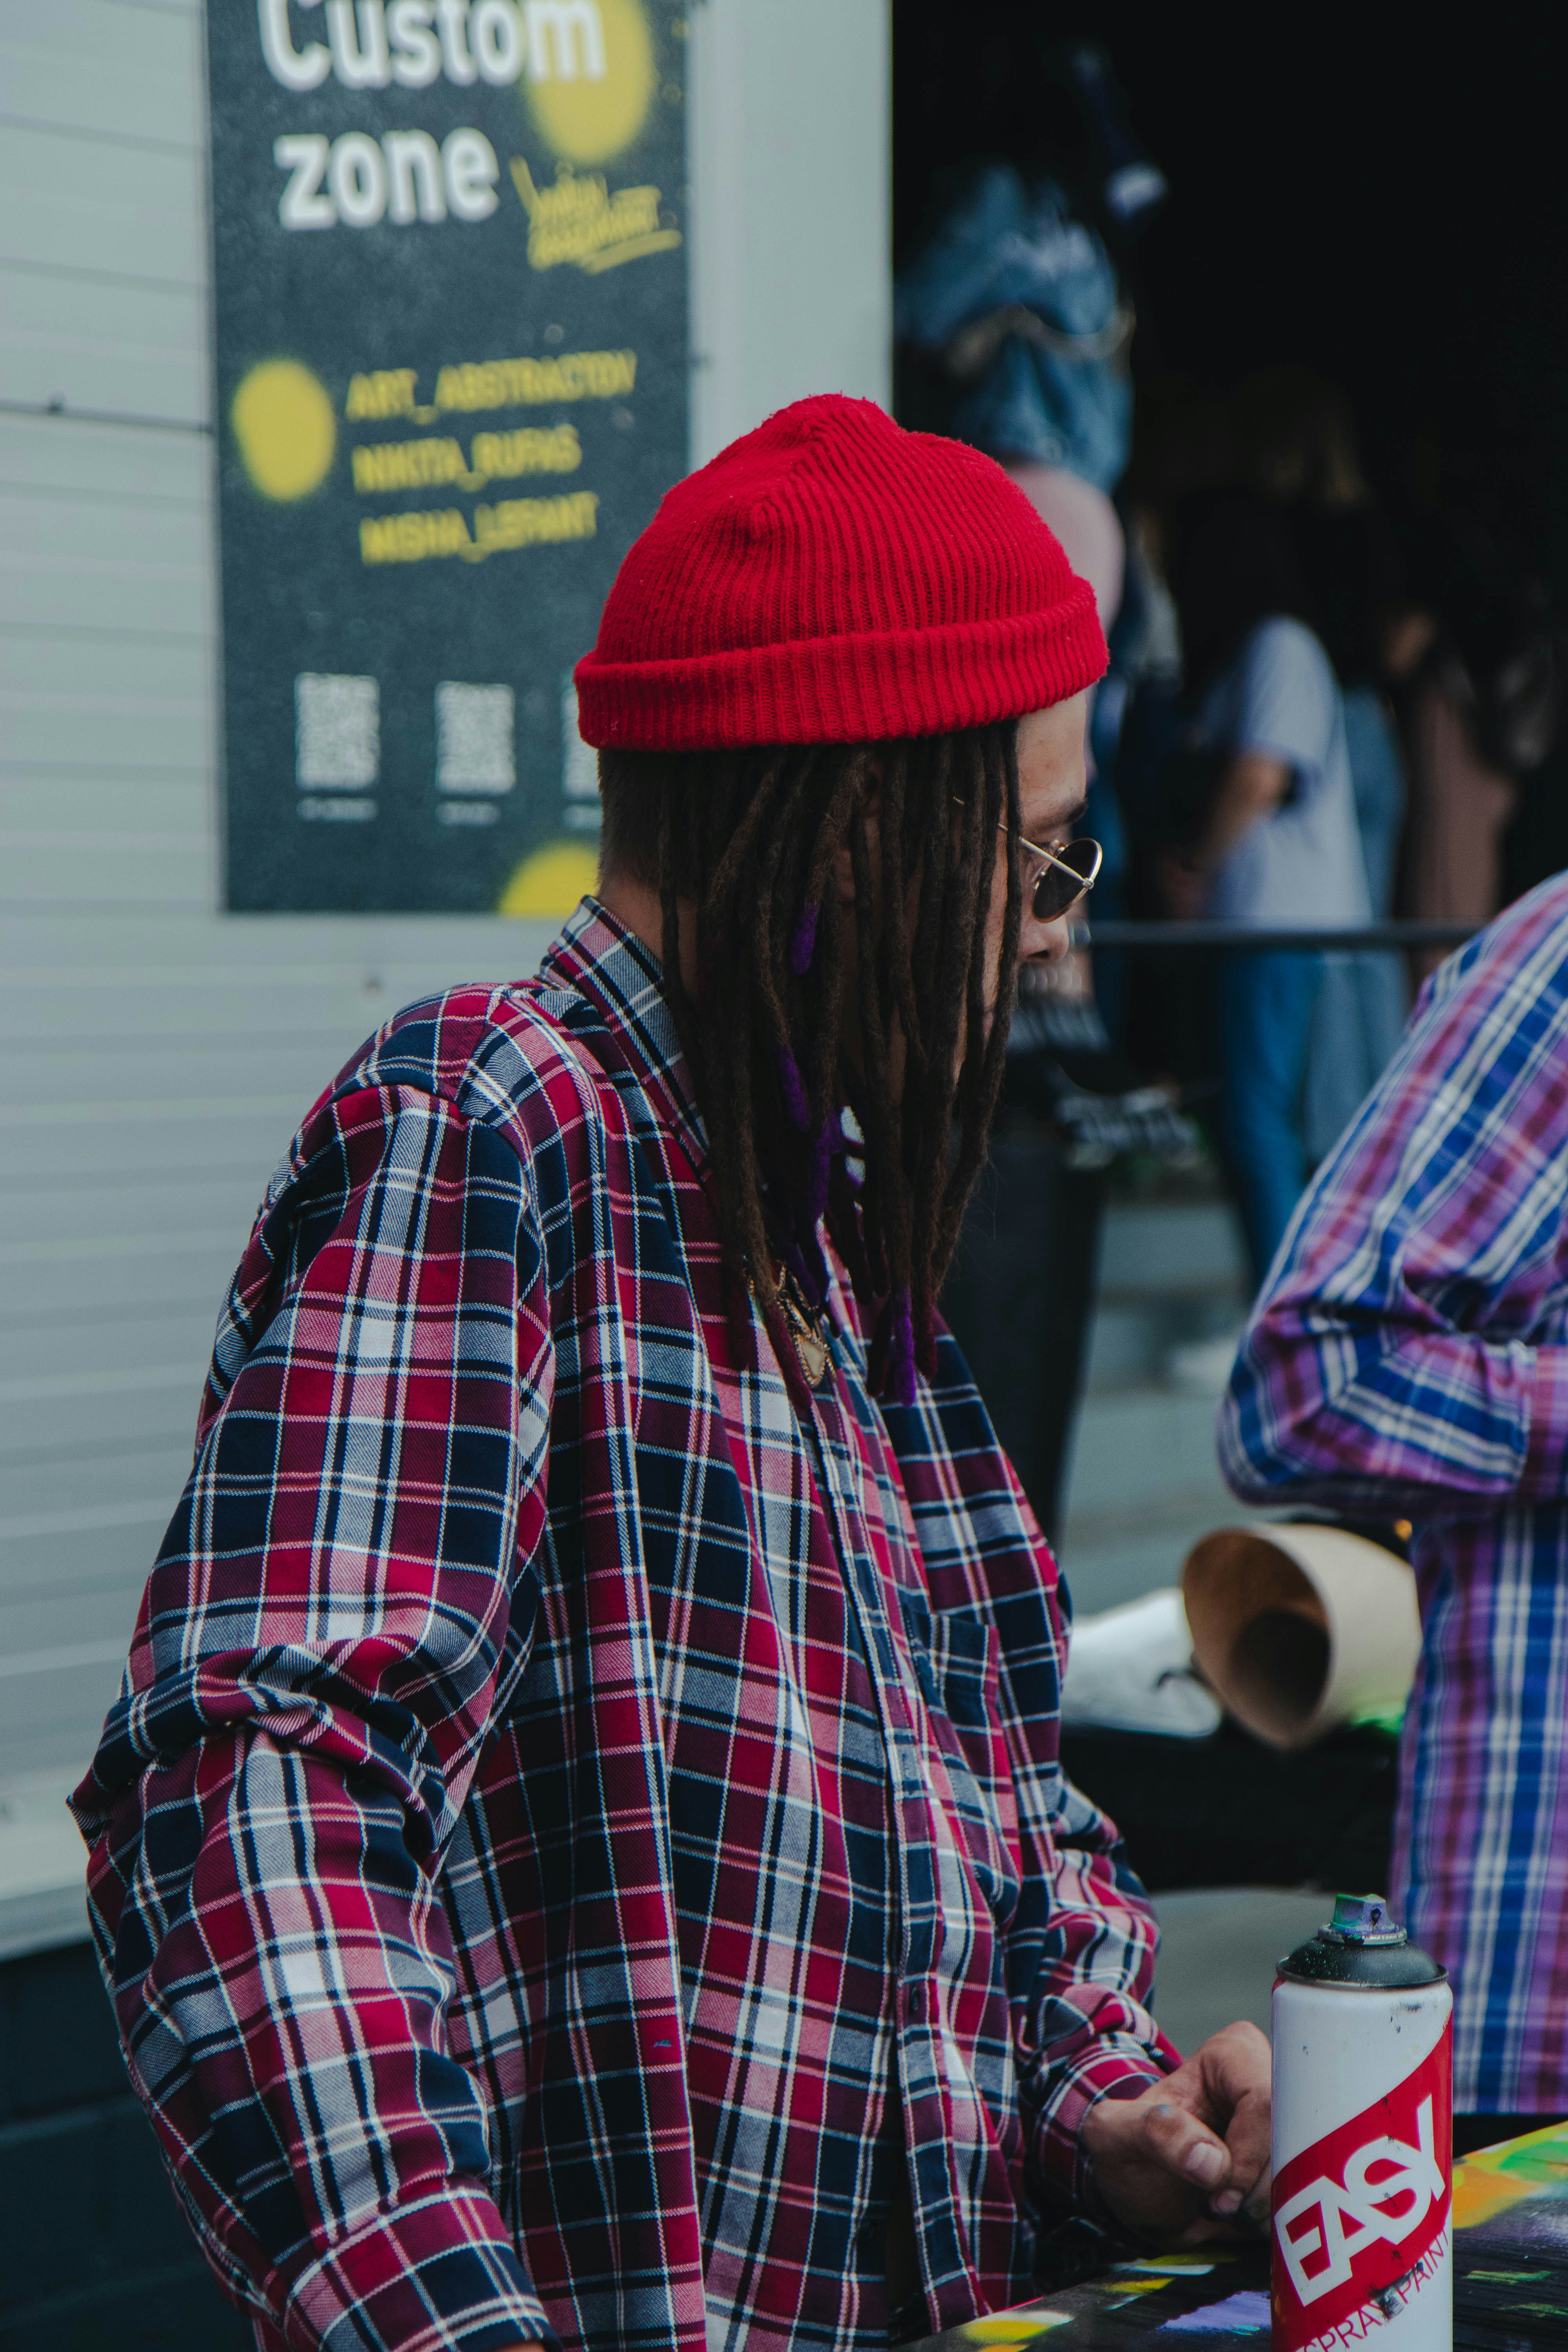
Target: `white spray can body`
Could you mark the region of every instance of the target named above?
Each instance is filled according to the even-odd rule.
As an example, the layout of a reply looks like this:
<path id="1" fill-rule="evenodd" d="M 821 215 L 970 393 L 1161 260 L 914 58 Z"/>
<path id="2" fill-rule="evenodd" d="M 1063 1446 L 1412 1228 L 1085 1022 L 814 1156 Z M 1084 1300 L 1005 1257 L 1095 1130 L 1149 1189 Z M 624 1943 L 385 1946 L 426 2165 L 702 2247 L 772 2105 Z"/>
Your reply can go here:
<path id="1" fill-rule="evenodd" d="M 1326 2352 L 1374 2336 L 1379 2352 L 1452 2352 L 1452 1997 L 1444 1972 L 1393 1926 L 1381 1897 L 1341 1897 L 1331 1924 L 1281 1962 L 1273 1995 L 1273 2175 L 1271 2237 L 1273 2352 Z"/>

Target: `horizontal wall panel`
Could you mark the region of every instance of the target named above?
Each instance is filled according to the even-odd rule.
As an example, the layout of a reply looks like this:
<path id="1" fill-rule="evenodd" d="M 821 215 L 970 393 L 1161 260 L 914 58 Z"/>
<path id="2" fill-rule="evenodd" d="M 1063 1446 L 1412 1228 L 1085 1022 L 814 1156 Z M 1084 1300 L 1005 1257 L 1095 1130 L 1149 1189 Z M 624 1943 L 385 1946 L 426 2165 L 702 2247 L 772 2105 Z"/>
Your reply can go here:
<path id="1" fill-rule="evenodd" d="M 0 626 L 129 633 L 139 641 L 165 635 L 206 647 L 212 603 L 212 564 L 204 520 L 197 509 L 118 502 L 94 495 L 37 498 L 9 489 L 0 499 Z"/>
<path id="2" fill-rule="evenodd" d="M 46 904 L 57 901 L 82 907 L 106 903 L 193 908 L 204 907 L 210 896 L 213 859 L 211 845 L 204 835 L 174 841 L 125 844 L 94 841 L 89 835 L 22 835 L 0 827 L 0 894 L 11 903 Z"/>
<path id="3" fill-rule="evenodd" d="M 108 1710 L 116 1699 L 124 1656 L 117 1663 L 104 1658 L 86 1665 L 73 1662 L 42 1671 L 33 1668 L 0 1686 L 5 1704 L 0 1708 L 0 1781 L 16 1774 L 63 1769 L 73 1777 L 85 1773 L 91 1762 Z"/>
<path id="4" fill-rule="evenodd" d="M 0 1413 L 7 1417 L 6 1438 L 14 1443 L 16 1433 L 9 1419 L 30 1402 L 52 1402 L 65 1413 L 87 1412 L 107 1437 L 124 1429 L 120 1415 L 130 1411 L 140 1378 L 148 1395 L 177 1392 L 194 1365 L 195 1384 L 186 1392 L 193 1405 L 210 1349 L 218 1300 L 209 1308 L 153 1312 L 129 1321 L 107 1321 L 89 1350 L 83 1346 L 83 1325 L 60 1318 L 5 1338 L 0 1346 Z M 57 1419 L 54 1433 L 68 1424 Z"/>
<path id="5" fill-rule="evenodd" d="M 31 270 L 78 268 L 100 280 L 120 277 L 143 286 L 200 288 L 207 275 L 203 163 L 195 147 L 178 150 L 111 145 L 91 138 L 11 126 L 0 145 L 0 259 L 22 261 Z"/>
<path id="6" fill-rule="evenodd" d="M 61 1651 L 90 1651 L 100 1654 L 88 1662 L 95 1666 L 108 1664 L 112 1676 L 129 1648 L 141 1587 L 111 1602 L 99 1593 L 85 1593 L 52 1602 L 44 1598 L 15 1601 L 0 1596 L 0 1708 L 8 1705 L 21 1675 L 11 1669 L 31 1660 L 25 1671 L 48 1671 Z"/>
<path id="7" fill-rule="evenodd" d="M 82 1185 L 15 1186 L 10 1191 L 0 1248 L 0 1283 L 8 1270 L 51 1255 L 89 1258 L 163 1253 L 187 1241 L 212 1247 L 243 1245 L 264 1186 L 265 1171 L 253 1184 L 233 1175 L 207 1181 L 129 1182 L 117 1178 L 101 1189 Z"/>
<path id="8" fill-rule="evenodd" d="M 332 973 L 318 983 L 252 977 L 232 980 L 219 971 L 205 974 L 205 985 L 118 986 L 113 979 L 89 984 L 74 974 L 46 991 L 9 987 L 0 975 L 0 1024 L 26 1022 L 26 1033 L 41 1052 L 51 1050 L 53 1041 L 90 1035 L 103 1045 L 150 1045 L 169 1038 L 231 1045 L 256 1036 L 292 1036 L 322 1056 L 322 1082 L 394 1012 L 422 995 L 416 980 L 404 991 L 379 982 L 371 987 L 354 973 Z"/>
<path id="9" fill-rule="evenodd" d="M 26 634 L 0 634 L 0 693 L 9 697 L 31 696 L 41 704 L 83 702 L 106 708 L 201 709 L 206 700 L 211 678 L 211 658 L 205 641 L 187 637 L 163 638 L 152 632 L 136 638 L 88 630 L 62 634 L 44 629 Z M 56 757 L 76 764 L 82 757 L 62 743 Z M 13 749 L 7 755 L 14 762 L 25 757 Z M 181 767 L 199 763 L 183 759 Z"/>
<path id="10" fill-rule="evenodd" d="M 106 1455 L 85 1466 L 81 1482 L 61 1478 L 0 1510 L 0 1593 L 12 1601 L 53 1591 L 65 1596 L 100 1591 L 112 1598 L 141 1593 L 192 1469 L 195 1410 L 193 1406 L 189 1425 L 179 1436 L 126 1455 Z"/>
<path id="11" fill-rule="evenodd" d="M 212 719 L 204 680 L 195 676 L 195 656 L 170 656 L 168 649 L 153 642 L 136 648 L 140 661 L 121 657 L 128 650 L 97 636 L 51 641 L 0 637 L 0 739 L 16 763 L 40 766 L 53 760 L 68 766 L 100 765 L 111 757 L 122 767 L 189 766 L 205 758 Z"/>
<path id="12" fill-rule="evenodd" d="M 0 770 L 0 828 L 24 834 L 52 828 L 137 841 L 149 837 L 162 842 L 213 833 L 215 815 L 209 778 L 194 769 L 177 776 L 165 772 L 125 774 L 111 771 Z"/>
<path id="13" fill-rule="evenodd" d="M 167 1314 L 153 1312 L 131 1320 L 63 1324 L 58 1318 L 29 1331 L 10 1330 L 0 1336 L 0 1381 L 10 1469 L 20 1468 L 16 1456 L 27 1444 L 47 1452 L 67 1427 L 79 1433 L 84 1451 L 99 1442 L 111 1454 L 151 1443 L 167 1445 L 187 1439 L 193 1430 L 219 1303 L 216 1298 L 188 1320 L 178 1342 L 147 1338 L 168 1330 Z M 61 1482 L 74 1496 L 75 1484 Z"/>
<path id="14" fill-rule="evenodd" d="M 138 1307 L 152 1311 L 175 1305 L 208 1306 L 214 1318 L 247 1241 L 248 1226 L 235 1234 L 157 1237 L 79 1234 L 53 1251 L 40 1247 L 26 1255 L 25 1245 L 0 1244 L 0 1291 L 5 1300 L 0 1327 L 37 1317 L 87 1322 L 103 1310 Z M 11 1444 L 10 1433 L 0 1429 L 0 1457 Z"/>
<path id="15" fill-rule="evenodd" d="M 76 1505 L 63 1486 L 52 1509 L 14 1516 L 9 1522 L 24 1531 L 9 1536 L 0 1524 L 0 1591 L 16 1599 L 30 1591 L 96 1591 L 104 1597 L 103 1630 L 108 1638 L 122 1640 L 161 1548 L 189 1474 L 189 1454 L 181 1468 L 171 1447 L 159 1450 L 170 1468 L 166 1490 L 140 1501 L 117 1496 L 108 1505 Z M 0 1707 L 0 1729 L 4 1727 L 5 1710 Z"/>
<path id="16" fill-rule="evenodd" d="M 25 270 L 0 258 L 0 399 L 28 404 L 64 403 L 67 415 L 37 421 L 58 436 L 113 428 L 210 449 L 208 436 L 199 429 L 210 412 L 210 368 L 204 342 L 203 305 L 193 289 L 107 281 L 88 286 L 72 278 Z M 164 420 L 173 430 L 155 435 L 144 425 L 110 428 L 71 417 L 76 408 L 123 418 Z"/>
<path id="17" fill-rule="evenodd" d="M 95 1103 L 132 1096 L 131 1113 L 136 1120 L 158 1118 L 163 1106 L 251 1097 L 269 1103 L 285 1098 L 296 1103 L 300 1117 L 334 1072 L 321 1066 L 320 1045 L 311 1040 L 277 1042 L 264 1034 L 233 1045 L 218 1038 L 185 1045 L 163 1043 L 103 1051 L 90 1036 L 39 1054 L 22 1054 L 0 1039 L 0 1129 L 31 1118 L 33 1124 L 48 1124 L 51 1109 L 63 1108 L 71 1119 L 91 1120 Z M 18 1093 L 25 1080 L 26 1100 Z"/>
<path id="18" fill-rule="evenodd" d="M 95 1525 L 111 1521 L 125 1506 L 136 1505 L 135 1526 L 163 1528 L 174 1507 L 192 1465 L 204 1366 L 197 1370 L 183 1412 L 176 1414 L 165 1436 L 156 1441 L 116 1434 L 94 1424 L 91 1444 L 83 1445 L 78 1423 L 62 1422 L 53 1441 L 37 1448 L 27 1461 L 8 1457 L 0 1463 L 0 1528 L 16 1529 L 0 1589 L 11 1597 L 56 1589 L 32 1577 L 26 1530 L 46 1534 L 64 1517 Z M 65 1589 L 79 1590 L 73 1579 Z M 88 1582 L 102 1581 L 100 1572 Z"/>
<path id="19" fill-rule="evenodd" d="M 214 546 L 208 502 L 213 454 L 210 437 L 202 433 L 149 429 L 141 425 L 100 425 L 65 415 L 25 416 L 0 412 L 0 487 L 32 496 L 92 496 L 191 514 L 210 551 Z"/>
<path id="20" fill-rule="evenodd" d="M 0 1108 L 0 1184 L 47 1181 L 57 1175 L 136 1178 L 157 1173 L 176 1183 L 212 1171 L 255 1165 L 259 1176 L 258 1195 L 292 1134 L 303 1105 L 292 1093 L 275 1104 L 226 1101 L 214 1106 L 166 1105 L 159 1117 L 150 1118 L 144 1107 L 121 1103 L 94 1108 L 94 1115 L 78 1121 L 8 1119 Z"/>
<path id="21" fill-rule="evenodd" d="M 130 1525 L 163 1527 L 174 1507 L 192 1465 L 197 1413 L 206 1366 L 204 1355 L 170 1435 L 154 1445 L 119 1433 L 95 1420 L 90 1444 L 82 1444 L 79 1422 L 63 1416 L 52 1439 L 36 1449 L 30 1460 L 7 1459 L 0 1472 L 0 1535 L 10 1547 L 3 1589 L 13 1598 L 29 1588 L 26 1566 L 29 1536 L 44 1538 L 68 1520 L 87 1527 L 115 1524 L 122 1508 L 131 1507 Z"/>
<path id="22" fill-rule="evenodd" d="M 125 5 L 125 0 L 48 0 L 47 7 L 9 5 L 0 18 L 0 112 L 105 138 L 162 142 L 190 151 L 199 139 L 201 51 L 200 10 L 163 5 L 150 8 Z"/>
<path id="23" fill-rule="evenodd" d="M 258 1000 L 254 992 L 216 984 L 207 992 L 145 990 L 130 998 L 96 991 L 65 984 L 44 1002 L 0 986 L 0 1024 L 8 1011 L 27 1015 L 26 1048 L 17 1040 L 11 1050 L 52 1055 L 59 1042 L 73 1045 L 90 1038 L 107 1052 L 139 1051 L 178 1041 L 244 1053 L 252 1040 L 292 1041 L 310 1060 L 313 1096 L 396 1008 L 401 1000 L 384 990 L 367 991 L 351 978 L 328 990 L 273 990 Z"/>
<path id="24" fill-rule="evenodd" d="M 164 922 L 132 917 L 84 925 L 58 915 L 33 917 L 22 912 L 0 929 L 0 988 L 52 990 L 59 977 L 79 976 L 119 988 L 184 983 L 199 992 L 225 971 L 240 985 L 317 986 L 354 969 L 384 980 L 395 1003 L 483 974 L 524 978 L 535 971 L 558 926 L 552 922 L 489 919 L 350 917 L 185 917 Z M 42 764 L 16 762 L 36 772 Z"/>

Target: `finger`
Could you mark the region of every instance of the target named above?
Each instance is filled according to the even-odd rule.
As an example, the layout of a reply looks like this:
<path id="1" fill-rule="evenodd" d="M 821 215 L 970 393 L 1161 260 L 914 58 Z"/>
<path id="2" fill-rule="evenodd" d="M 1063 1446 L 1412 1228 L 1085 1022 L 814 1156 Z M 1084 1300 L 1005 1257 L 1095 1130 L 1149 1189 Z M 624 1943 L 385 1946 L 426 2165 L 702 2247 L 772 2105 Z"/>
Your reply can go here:
<path id="1" fill-rule="evenodd" d="M 1269 2091 L 1270 2054 L 1267 2038 L 1254 2026 L 1239 2022 L 1206 2042 L 1197 2054 L 1203 2071 L 1205 2110 L 1223 2135 L 1231 2158 L 1231 2175 L 1215 2202 L 1215 2211 L 1226 2214 L 1254 2204 L 1260 2181 L 1266 2193 L 1270 2159 L 1271 2108 Z"/>
<path id="2" fill-rule="evenodd" d="M 1238 2021 L 1205 2039 L 1194 2056 L 1208 2095 L 1229 2110 L 1249 2095 L 1268 2096 L 1271 2076 L 1271 2050 L 1268 2036 L 1249 2021 Z"/>
<path id="3" fill-rule="evenodd" d="M 1254 2208 L 1260 2191 L 1266 2201 L 1270 2177 L 1270 2115 L 1268 2102 L 1251 2094 L 1240 2101 L 1224 2134 L 1231 2162 L 1231 2173 L 1223 2191 L 1215 2200 L 1215 2211 L 1224 2213 Z"/>
<path id="4" fill-rule="evenodd" d="M 1227 2182 L 1232 2169 L 1229 2152 L 1223 2142 L 1187 2108 L 1168 2100 L 1158 2101 L 1146 2110 L 1142 2122 L 1142 2136 L 1148 2157 L 1165 2169 L 1211 2198 Z"/>
<path id="5" fill-rule="evenodd" d="M 1266 2163 L 1245 2199 L 1238 2217 L 1246 2220 L 1261 2229 L 1268 2229 L 1270 2212 L 1272 2179 L 1271 2163 Z"/>

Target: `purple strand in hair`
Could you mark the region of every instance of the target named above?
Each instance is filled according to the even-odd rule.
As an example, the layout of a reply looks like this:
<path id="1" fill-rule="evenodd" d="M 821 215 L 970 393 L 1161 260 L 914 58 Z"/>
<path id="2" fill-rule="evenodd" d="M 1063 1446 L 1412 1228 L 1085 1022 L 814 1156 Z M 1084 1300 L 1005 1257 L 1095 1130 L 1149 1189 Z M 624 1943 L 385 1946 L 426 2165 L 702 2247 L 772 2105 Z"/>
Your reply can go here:
<path id="1" fill-rule="evenodd" d="M 821 1290 L 798 1241 L 792 1238 L 784 1242 L 780 1253 L 782 1265 L 793 1275 L 813 1304 L 820 1304 Z"/>
<path id="2" fill-rule="evenodd" d="M 803 1079 L 793 1052 L 785 1044 L 777 1049 L 776 1061 L 781 1087 L 786 1108 L 792 1123 L 799 1133 L 805 1134 L 809 1128 L 809 1113 Z"/>
<path id="3" fill-rule="evenodd" d="M 916 1370 L 911 1302 L 909 1288 L 900 1288 L 889 1303 L 891 1317 L 889 1356 L 890 1387 L 893 1400 L 901 1405 L 913 1405 L 916 1393 Z"/>
<path id="4" fill-rule="evenodd" d="M 791 947 L 790 961 L 792 972 L 797 977 L 803 977 L 810 968 L 814 959 L 819 910 L 816 903 L 807 903 L 803 909 Z"/>
<path id="5" fill-rule="evenodd" d="M 936 1316 L 934 1303 L 929 1299 L 924 1302 L 919 1342 L 916 1351 L 917 1361 L 921 1370 L 930 1378 L 935 1380 L 937 1365 Z"/>

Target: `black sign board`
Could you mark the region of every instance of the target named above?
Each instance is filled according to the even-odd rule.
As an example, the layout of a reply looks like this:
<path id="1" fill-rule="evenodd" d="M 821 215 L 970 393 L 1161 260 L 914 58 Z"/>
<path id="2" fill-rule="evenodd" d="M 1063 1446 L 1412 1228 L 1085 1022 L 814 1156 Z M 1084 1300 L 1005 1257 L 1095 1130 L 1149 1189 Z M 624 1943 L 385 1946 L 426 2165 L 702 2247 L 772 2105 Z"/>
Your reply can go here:
<path id="1" fill-rule="evenodd" d="M 226 740 L 227 904 L 236 910 L 563 910 L 591 881 L 598 831 L 595 761 L 576 736 L 572 664 L 590 646 L 616 563 L 686 463 L 688 398 L 684 16 L 661 0 L 208 0 Z"/>

